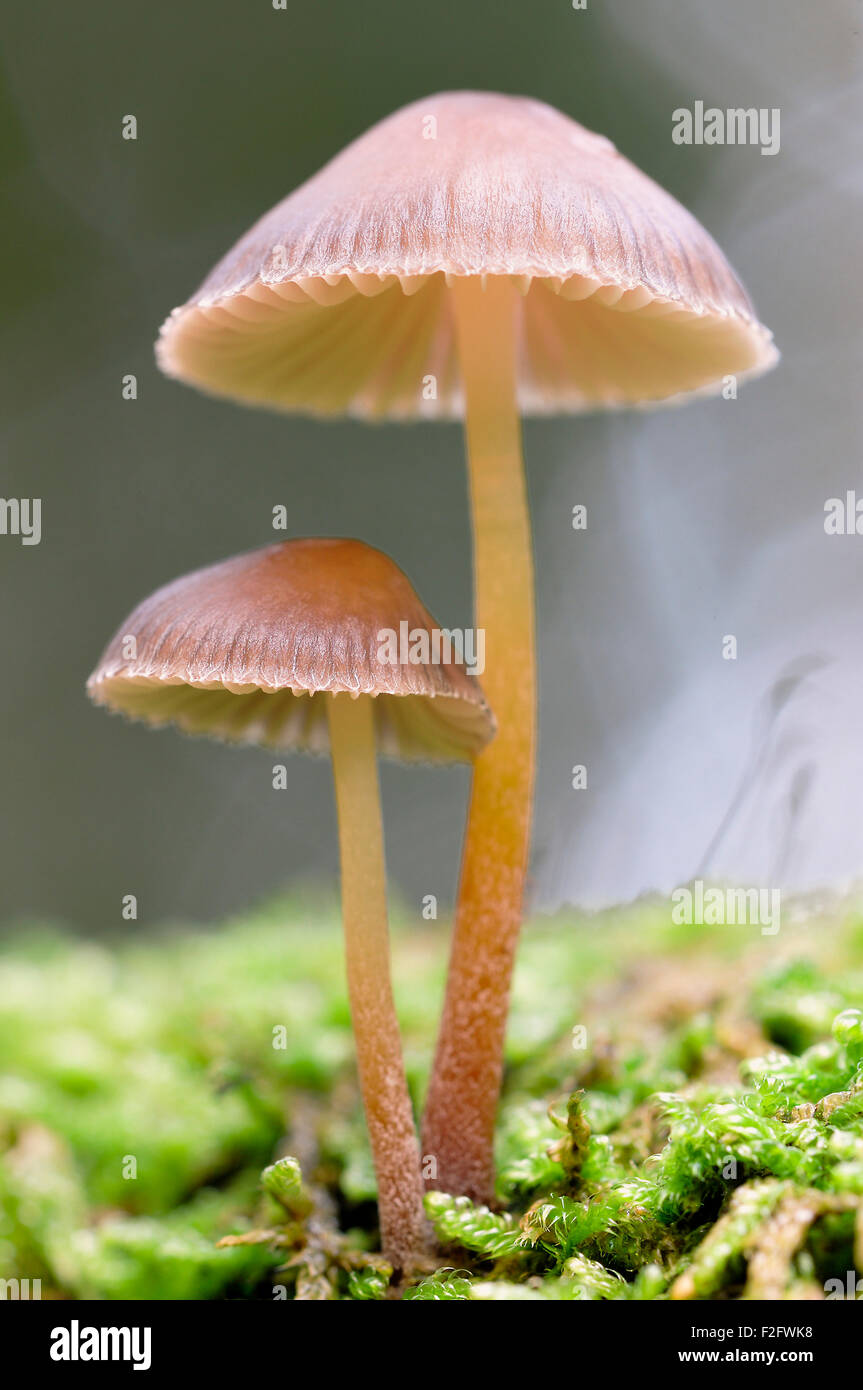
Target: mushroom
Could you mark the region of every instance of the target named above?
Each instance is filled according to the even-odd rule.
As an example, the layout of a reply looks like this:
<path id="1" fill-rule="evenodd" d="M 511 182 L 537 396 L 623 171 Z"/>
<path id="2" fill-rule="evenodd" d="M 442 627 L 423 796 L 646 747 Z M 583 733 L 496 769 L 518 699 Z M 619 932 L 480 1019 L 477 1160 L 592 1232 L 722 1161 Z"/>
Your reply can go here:
<path id="1" fill-rule="evenodd" d="M 406 622 L 412 638 L 438 631 L 403 572 L 384 554 L 356 540 L 310 539 L 284 542 L 216 564 L 176 580 L 141 603 L 113 637 L 87 687 L 94 702 L 155 726 L 173 724 L 186 732 L 281 749 L 331 750 L 337 804 L 348 986 L 361 1087 L 377 1176 L 382 1248 L 396 1270 L 408 1269 L 426 1241 L 419 1154 L 391 986 L 382 828 L 376 761 L 377 751 L 402 760 L 470 760 L 493 733 L 493 721 L 478 684 L 442 644 L 411 640 L 412 656 L 442 655 L 442 661 L 393 661 L 385 637 Z"/>
<path id="2" fill-rule="evenodd" d="M 376 125 L 257 222 L 163 326 L 156 354 L 164 372 L 212 392 L 248 402 L 327 415 L 465 417 L 474 533 L 476 624 L 486 632 L 486 688 L 500 731 L 475 768 L 445 1007 L 425 1118 L 424 1147 L 438 1157 L 438 1186 L 487 1201 L 492 1189 L 492 1144 L 512 964 L 519 930 L 528 853 L 534 766 L 535 682 L 533 564 L 518 415 L 619 407 L 718 391 L 729 374 L 740 380 L 764 372 L 778 360 L 772 339 L 717 245 L 689 213 L 599 136 L 539 101 L 490 93 L 456 92 L 421 99 Z"/>

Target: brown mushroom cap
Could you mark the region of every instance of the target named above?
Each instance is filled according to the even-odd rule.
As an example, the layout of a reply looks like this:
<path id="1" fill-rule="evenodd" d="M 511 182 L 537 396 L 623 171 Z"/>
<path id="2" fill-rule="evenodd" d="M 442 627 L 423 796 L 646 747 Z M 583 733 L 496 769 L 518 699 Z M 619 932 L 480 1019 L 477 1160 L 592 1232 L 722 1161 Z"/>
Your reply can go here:
<path id="1" fill-rule="evenodd" d="M 374 416 L 461 415 L 463 404 L 447 285 L 453 276 L 513 276 L 525 297 L 520 336 L 519 407 L 528 414 L 653 402 L 720 387 L 723 376 L 760 374 L 778 359 L 769 331 L 759 323 L 749 298 L 713 239 L 679 203 L 616 151 L 611 143 L 538 100 L 487 93 L 454 92 L 419 100 L 373 127 L 263 217 L 224 257 L 188 304 L 174 312 L 163 327 L 156 354 L 164 372 L 214 393 L 289 410 Z M 425 399 L 421 384 L 426 376 L 436 377 L 436 397 Z"/>
<path id="2" fill-rule="evenodd" d="M 401 570 L 384 554 L 354 539 L 307 539 L 282 542 L 199 570 L 162 588 L 138 606 L 112 639 L 87 687 L 94 702 L 153 725 L 173 724 L 187 732 L 281 749 L 328 750 L 328 726 L 323 695 L 342 693 L 374 697 L 379 751 L 398 759 L 432 761 L 469 760 L 491 737 L 495 725 L 477 680 L 460 664 L 392 664 L 379 658 L 381 629 L 433 632 L 434 622 Z M 133 636 L 136 656 L 125 656 Z"/>

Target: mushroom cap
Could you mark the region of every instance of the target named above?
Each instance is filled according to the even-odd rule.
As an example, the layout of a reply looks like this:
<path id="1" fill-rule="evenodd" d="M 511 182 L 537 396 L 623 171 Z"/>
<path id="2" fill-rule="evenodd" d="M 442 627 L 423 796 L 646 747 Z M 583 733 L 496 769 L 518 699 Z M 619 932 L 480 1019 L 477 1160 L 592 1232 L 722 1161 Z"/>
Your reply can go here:
<path id="1" fill-rule="evenodd" d="M 341 539 L 289 540 L 223 561 L 175 580 L 143 601 L 117 631 L 87 684 L 94 702 L 155 726 L 174 724 L 186 732 L 275 748 L 327 752 L 330 738 L 324 696 L 345 693 L 355 697 L 372 697 L 380 752 L 405 761 L 469 761 L 494 734 L 494 721 L 478 683 L 441 643 L 437 665 L 431 641 L 428 661 L 393 663 L 380 658 L 381 630 L 433 633 L 436 625 L 403 572 L 383 553 L 358 541 Z"/>
<path id="2" fill-rule="evenodd" d="M 421 99 L 372 127 L 256 223 L 215 267 L 196 294 L 164 323 L 156 352 L 162 371 L 213 393 L 294 411 L 376 417 L 461 416 L 464 408 L 448 285 L 458 276 L 510 276 L 524 295 L 519 322 L 519 406 L 524 413 L 551 413 L 657 402 L 691 393 L 717 391 L 728 373 L 743 377 L 766 371 L 779 357 L 744 289 L 716 244 L 691 214 L 601 137 L 545 104 L 529 98 L 477 92 L 454 92 Z M 436 379 L 436 396 L 423 388 L 428 376 Z"/>

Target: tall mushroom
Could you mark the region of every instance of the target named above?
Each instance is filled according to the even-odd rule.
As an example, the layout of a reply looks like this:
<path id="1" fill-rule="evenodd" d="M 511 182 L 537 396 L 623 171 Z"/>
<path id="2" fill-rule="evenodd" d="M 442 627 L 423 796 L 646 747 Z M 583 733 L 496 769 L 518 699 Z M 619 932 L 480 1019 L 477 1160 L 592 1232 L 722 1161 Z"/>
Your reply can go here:
<path id="1" fill-rule="evenodd" d="M 599 136 L 537 100 L 486 93 L 458 92 L 424 98 L 374 126 L 253 226 L 163 327 L 157 351 L 164 372 L 215 393 L 290 410 L 380 418 L 465 417 L 473 520 L 477 625 L 486 631 L 486 687 L 500 732 L 475 769 L 445 1008 L 425 1119 L 424 1148 L 437 1154 L 439 1186 L 487 1200 L 492 1190 L 492 1140 L 512 964 L 519 930 L 528 851 L 534 760 L 535 684 L 533 567 L 519 425 L 519 413 L 573 412 L 665 400 L 716 389 L 729 374 L 741 379 L 766 371 L 777 359 L 771 338 L 718 247 L 694 218 Z"/>
<path id="2" fill-rule="evenodd" d="M 493 722 L 478 684 L 445 646 L 433 642 L 433 621 L 402 572 L 386 555 L 354 540 L 291 540 L 236 557 L 180 578 L 146 599 L 121 626 L 87 685 L 94 702 L 154 725 L 172 724 L 187 732 L 276 748 L 331 751 L 338 811 L 348 986 L 361 1086 L 377 1176 L 382 1246 L 397 1270 L 409 1268 L 425 1241 L 419 1154 L 390 979 L 384 859 L 376 751 L 404 760 L 470 760 L 493 733 Z M 409 662 L 394 660 L 385 633 L 400 633 L 404 621 L 411 636 Z"/>

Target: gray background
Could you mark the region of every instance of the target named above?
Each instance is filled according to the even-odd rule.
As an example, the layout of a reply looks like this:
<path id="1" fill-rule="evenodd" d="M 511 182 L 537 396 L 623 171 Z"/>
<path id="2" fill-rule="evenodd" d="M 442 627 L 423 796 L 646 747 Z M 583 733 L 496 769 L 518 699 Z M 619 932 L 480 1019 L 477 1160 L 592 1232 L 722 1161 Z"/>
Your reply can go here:
<path id="1" fill-rule="evenodd" d="M 43 541 L 37 548 L 0 536 L 0 806 L 0 920 L 53 915 L 94 933 L 117 927 L 121 895 L 136 892 L 142 920 L 217 918 L 291 883 L 332 879 L 336 837 L 327 765 L 294 758 L 290 793 L 271 790 L 272 756 L 133 728 L 88 707 L 82 686 L 108 637 L 138 598 L 179 573 L 272 539 L 271 507 L 285 503 L 294 534 L 353 534 L 392 553 L 441 622 L 464 626 L 470 619 L 469 537 L 461 434 L 456 426 L 323 424 L 210 401 L 156 374 L 151 345 L 160 322 L 250 222 L 376 119 L 424 93 L 464 86 L 533 94 L 602 132 L 705 221 L 743 277 L 785 355 L 778 371 L 731 402 L 694 403 L 683 410 L 527 423 L 525 438 L 537 550 L 541 674 L 540 755 L 534 889 L 537 904 L 608 901 L 671 884 L 699 869 L 807 886 L 857 875 L 863 862 L 860 629 L 863 539 L 824 537 L 824 498 L 863 484 L 859 462 L 859 4 L 845 0 L 590 0 L 586 13 L 555 3 L 305 4 L 275 12 L 265 0 L 156 0 L 136 6 L 92 2 L 74 7 L 20 7 L 7 17 L 3 81 L 2 495 L 43 498 Z M 452 898 L 467 788 L 465 771 L 383 769 L 390 871 L 415 911 L 422 893 Z M 782 108 L 782 151 L 771 159 L 750 148 L 681 148 L 671 142 L 671 111 L 694 103 Z M 572 763 L 589 764 L 589 791 L 569 790 Z M 573 536 L 571 506 L 589 504 L 589 532 Z M 723 633 L 738 634 L 739 662 L 719 660 Z M 138 375 L 139 401 L 121 400 L 121 377 Z M 124 114 L 138 116 L 138 142 L 120 138 Z"/>

